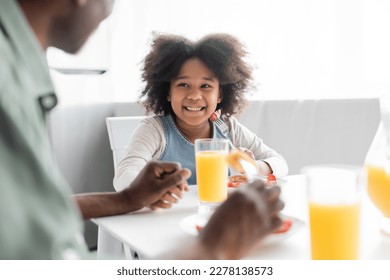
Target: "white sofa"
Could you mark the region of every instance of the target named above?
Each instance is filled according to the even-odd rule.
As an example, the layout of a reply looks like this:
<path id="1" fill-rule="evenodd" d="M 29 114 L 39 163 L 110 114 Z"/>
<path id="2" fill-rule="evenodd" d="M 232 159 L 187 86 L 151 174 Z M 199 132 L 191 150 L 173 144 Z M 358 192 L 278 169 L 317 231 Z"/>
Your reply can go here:
<path id="1" fill-rule="evenodd" d="M 289 174 L 297 174 L 303 166 L 311 164 L 363 164 L 366 153 L 377 129 L 380 119 L 379 103 L 378 99 L 349 99 L 347 100 L 318 100 L 260 101 L 252 102 L 245 112 L 240 117 L 240 121 L 262 138 L 268 145 L 276 150 L 286 158 L 289 166 Z"/>

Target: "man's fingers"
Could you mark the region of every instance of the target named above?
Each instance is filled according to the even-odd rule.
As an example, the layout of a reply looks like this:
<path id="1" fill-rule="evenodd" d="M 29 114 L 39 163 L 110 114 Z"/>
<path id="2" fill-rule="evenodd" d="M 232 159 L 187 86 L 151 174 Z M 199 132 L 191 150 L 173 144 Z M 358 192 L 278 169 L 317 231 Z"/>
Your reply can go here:
<path id="1" fill-rule="evenodd" d="M 285 204 L 284 203 L 283 201 L 279 200 L 277 202 L 272 204 L 269 208 L 269 212 L 271 216 L 278 215 L 279 212 L 283 209 Z"/>
<path id="2" fill-rule="evenodd" d="M 271 220 L 271 224 L 272 230 L 273 231 L 279 228 L 282 224 L 283 223 L 282 219 L 278 216 L 276 217 L 275 217 Z"/>
<path id="3" fill-rule="evenodd" d="M 177 186 L 187 182 L 185 181 L 190 177 L 191 173 L 192 172 L 188 169 L 181 169 L 183 170 L 175 171 L 175 172 L 171 174 L 167 174 L 164 176 L 163 177 L 161 181 L 161 184 L 167 188 L 164 189 L 168 189 L 174 186 Z"/>
<path id="4" fill-rule="evenodd" d="M 264 181 L 259 179 L 255 179 L 254 181 L 249 184 L 249 188 L 252 188 L 258 191 L 264 191 L 265 187 L 265 185 Z"/>
<path id="5" fill-rule="evenodd" d="M 166 193 L 162 196 L 160 200 L 154 203 L 150 206 L 153 210 L 157 208 L 169 208 L 174 204 L 178 202 L 178 199 L 182 198 L 182 194 L 180 189 L 177 187 L 175 187 L 171 189 Z"/>
<path id="6" fill-rule="evenodd" d="M 169 193 L 167 193 L 164 195 L 163 196 L 161 199 L 162 201 L 172 203 L 177 203 L 178 199 L 174 197 L 171 193 L 167 192 Z"/>
<path id="7" fill-rule="evenodd" d="M 187 192 L 189 191 L 189 187 L 188 186 L 187 181 L 182 182 L 181 184 L 177 185 L 177 188 L 180 192 L 181 195 L 183 191 L 184 193 L 184 191 Z"/>
<path id="8" fill-rule="evenodd" d="M 280 187 L 276 186 L 274 186 L 266 188 L 266 197 L 267 201 L 273 201 L 279 198 L 281 191 Z"/>
<path id="9" fill-rule="evenodd" d="M 177 189 L 180 193 L 181 196 L 183 192 L 187 192 L 189 191 L 189 187 L 188 186 L 187 181 L 184 181 L 184 182 L 176 186 Z"/>
<path id="10" fill-rule="evenodd" d="M 186 180 L 190 178 L 191 174 L 191 170 L 187 169 L 188 168 L 183 168 L 181 171 L 181 173 L 184 179 Z"/>
<path id="11" fill-rule="evenodd" d="M 169 192 L 173 197 L 178 198 L 182 198 L 182 187 L 180 186 L 176 186 L 178 187 L 175 187 L 169 190 Z M 183 187 L 184 189 L 184 186 Z"/>
<path id="12" fill-rule="evenodd" d="M 156 177 L 161 177 L 165 174 L 170 174 L 176 171 L 181 169 L 181 165 L 179 163 L 173 162 L 153 161 L 155 162 L 151 162 L 151 165 L 155 172 Z M 152 166 L 154 165 L 155 167 Z"/>
<path id="13" fill-rule="evenodd" d="M 168 203 L 164 201 L 160 200 L 156 202 L 149 206 L 153 210 L 155 210 L 160 208 L 167 209 L 172 207 L 172 203 Z"/>

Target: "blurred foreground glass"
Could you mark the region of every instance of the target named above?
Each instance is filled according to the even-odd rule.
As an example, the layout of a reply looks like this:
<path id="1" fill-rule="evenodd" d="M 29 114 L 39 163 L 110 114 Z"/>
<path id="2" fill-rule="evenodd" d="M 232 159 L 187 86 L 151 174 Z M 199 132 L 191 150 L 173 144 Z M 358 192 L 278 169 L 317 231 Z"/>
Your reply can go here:
<path id="1" fill-rule="evenodd" d="M 374 139 L 371 145 L 365 161 L 365 166 L 368 176 L 368 187 L 367 189 L 369 197 L 376 207 L 380 210 L 383 215 L 380 224 L 381 232 L 390 237 L 390 95 L 385 95 L 380 99 L 381 113 L 381 121 Z"/>
<path id="2" fill-rule="evenodd" d="M 199 139 L 195 140 L 196 177 L 197 179 L 199 206 L 199 213 L 204 214 L 211 214 L 227 197 L 228 169 L 227 157 L 229 149 L 228 139 L 210 139 Z"/>
<path id="3" fill-rule="evenodd" d="M 352 166 L 322 165 L 308 166 L 301 171 L 306 175 L 308 196 L 312 259 L 319 260 L 326 260 L 359 259 L 360 208 L 360 201 L 361 191 L 364 187 L 366 183 L 366 175 L 363 167 Z"/>

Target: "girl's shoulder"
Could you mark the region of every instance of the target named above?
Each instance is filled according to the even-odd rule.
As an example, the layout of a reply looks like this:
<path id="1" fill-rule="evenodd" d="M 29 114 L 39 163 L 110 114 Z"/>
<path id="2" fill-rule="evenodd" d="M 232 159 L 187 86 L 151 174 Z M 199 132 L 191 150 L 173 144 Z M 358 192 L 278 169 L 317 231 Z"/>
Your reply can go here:
<path id="1" fill-rule="evenodd" d="M 239 121 L 236 117 L 232 116 L 228 117 L 223 118 L 223 119 L 229 128 L 230 133 L 236 137 L 246 137 L 249 135 L 251 135 L 255 133 L 251 132 L 249 128 L 248 128 Z"/>
<path id="2" fill-rule="evenodd" d="M 148 116 L 144 118 L 141 122 L 143 124 L 149 126 L 160 127 L 161 125 L 161 121 L 160 116 Z"/>
<path id="3" fill-rule="evenodd" d="M 138 129 L 139 132 L 143 133 L 147 132 L 149 134 L 157 134 L 162 135 L 163 133 L 163 126 L 161 120 L 159 116 L 148 116 L 141 120 Z"/>
<path id="4" fill-rule="evenodd" d="M 229 130 L 235 129 L 236 127 L 241 126 L 242 126 L 236 117 L 232 116 L 222 116 L 222 119 L 226 124 L 229 128 Z"/>

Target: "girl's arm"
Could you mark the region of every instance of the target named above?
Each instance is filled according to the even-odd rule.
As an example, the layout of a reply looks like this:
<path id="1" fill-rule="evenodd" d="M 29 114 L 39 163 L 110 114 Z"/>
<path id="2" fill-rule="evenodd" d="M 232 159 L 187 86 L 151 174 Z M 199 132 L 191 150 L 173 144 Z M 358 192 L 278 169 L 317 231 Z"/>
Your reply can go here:
<path id="1" fill-rule="evenodd" d="M 153 159 L 158 159 L 162 152 L 165 145 L 165 139 L 163 135 L 163 129 L 159 120 L 155 117 L 144 119 L 134 132 L 129 141 L 124 158 L 122 160 L 119 164 L 113 181 L 114 187 L 117 191 L 120 191 L 129 186 L 129 185 L 149 161 Z"/>
<path id="2" fill-rule="evenodd" d="M 231 116 L 228 120 L 230 128 L 230 134 L 232 142 L 238 147 L 242 147 L 247 149 L 251 151 L 254 156 L 259 169 L 260 173 L 264 175 L 273 174 L 278 177 L 286 176 L 288 173 L 288 168 L 286 160 L 279 154 L 276 151 L 264 144 L 263 140 L 243 125 L 239 123 L 237 119 Z"/>

